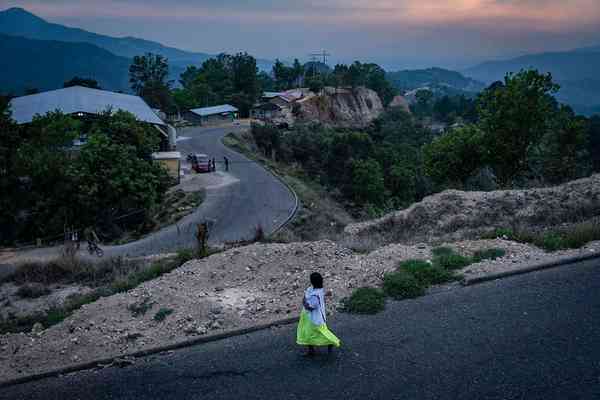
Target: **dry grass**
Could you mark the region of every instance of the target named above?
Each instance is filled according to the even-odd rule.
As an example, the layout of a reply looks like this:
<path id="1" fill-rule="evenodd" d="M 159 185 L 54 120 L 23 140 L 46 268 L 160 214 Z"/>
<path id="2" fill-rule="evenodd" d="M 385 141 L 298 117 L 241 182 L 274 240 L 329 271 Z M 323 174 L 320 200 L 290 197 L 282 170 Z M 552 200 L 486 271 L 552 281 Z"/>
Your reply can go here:
<path id="1" fill-rule="evenodd" d="M 174 257 L 162 259 L 149 265 L 118 258 L 103 261 L 97 264 L 84 261 L 74 257 L 63 257 L 47 262 L 30 262 L 19 265 L 12 274 L 4 278 L 4 282 L 10 281 L 22 285 L 19 290 L 24 297 L 31 297 L 49 294 L 50 290 L 47 285 L 58 283 L 63 284 L 81 284 L 95 288 L 92 292 L 82 295 L 71 295 L 62 306 L 53 307 L 49 310 L 25 317 L 10 317 L 4 320 L 0 320 L 0 333 L 29 331 L 35 323 L 41 323 L 45 328 L 61 322 L 84 304 L 89 304 L 101 298 L 129 290 L 146 281 L 154 279 L 173 270 L 196 256 L 192 250 L 182 250 Z"/>
<path id="2" fill-rule="evenodd" d="M 551 252 L 561 250 L 580 248 L 593 241 L 600 240 L 600 220 L 594 218 L 593 220 L 577 223 L 562 227 L 544 230 L 537 230 L 520 227 L 513 229 L 498 229 L 484 234 L 482 238 L 496 238 L 501 237 L 518 242 L 532 244 L 545 250 Z"/>

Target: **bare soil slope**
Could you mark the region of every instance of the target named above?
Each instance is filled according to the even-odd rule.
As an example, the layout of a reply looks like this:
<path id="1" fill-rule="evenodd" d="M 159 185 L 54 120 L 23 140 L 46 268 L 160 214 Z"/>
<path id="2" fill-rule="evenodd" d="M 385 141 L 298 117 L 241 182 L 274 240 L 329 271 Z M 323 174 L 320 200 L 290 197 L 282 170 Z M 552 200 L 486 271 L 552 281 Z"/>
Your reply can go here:
<path id="1" fill-rule="evenodd" d="M 347 89 L 326 87 L 320 96 L 311 96 L 298 102 L 298 110 L 295 112 L 296 122 L 311 122 L 318 121 L 324 124 L 343 127 L 362 127 L 367 125 L 381 114 L 384 109 L 383 105 L 377 93 L 372 90 L 363 87 L 359 87 L 354 89 Z"/>
<path id="2" fill-rule="evenodd" d="M 376 220 L 348 225 L 345 229 L 345 233 L 358 237 L 381 236 L 385 242 L 415 243 L 478 237 L 481 233 L 500 228 L 535 228 L 539 229 L 588 220 L 600 215 L 600 175 L 593 176 L 554 187 L 526 190 L 512 190 L 485 192 L 467 192 L 450 190 L 430 196 L 406 209 L 389 214 Z"/>

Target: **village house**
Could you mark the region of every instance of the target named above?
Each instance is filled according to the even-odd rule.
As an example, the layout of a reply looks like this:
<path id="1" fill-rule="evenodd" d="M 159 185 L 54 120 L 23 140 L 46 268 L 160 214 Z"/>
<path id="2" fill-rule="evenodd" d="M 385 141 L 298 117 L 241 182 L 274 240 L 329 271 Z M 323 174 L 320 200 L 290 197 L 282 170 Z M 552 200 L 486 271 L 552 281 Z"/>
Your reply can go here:
<path id="1" fill-rule="evenodd" d="M 290 113 L 295 102 L 301 99 L 305 96 L 304 90 L 299 88 L 281 92 L 264 92 L 260 100 L 251 110 L 251 118 L 266 121 L 275 121 L 281 119 L 286 119 L 286 114 Z"/>
<path id="2" fill-rule="evenodd" d="M 228 104 L 223 105 L 192 109 L 184 113 L 184 119 L 192 123 L 200 125 L 216 125 L 227 122 L 231 122 L 238 118 L 239 110 L 235 107 Z"/>
<path id="3" fill-rule="evenodd" d="M 138 121 L 148 124 L 155 128 L 161 139 L 161 151 L 174 150 L 176 142 L 176 132 L 174 128 L 164 122 L 148 105 L 141 97 L 79 86 L 74 86 L 67 88 L 59 89 L 26 96 L 18 97 L 11 100 L 10 105 L 13 119 L 19 124 L 27 124 L 32 122 L 35 116 L 44 115 L 50 112 L 59 111 L 65 114 L 81 119 L 92 119 L 96 116 L 108 110 L 114 111 L 121 110 L 126 111 L 134 115 Z M 73 142 L 74 149 L 86 142 L 85 135 Z"/>

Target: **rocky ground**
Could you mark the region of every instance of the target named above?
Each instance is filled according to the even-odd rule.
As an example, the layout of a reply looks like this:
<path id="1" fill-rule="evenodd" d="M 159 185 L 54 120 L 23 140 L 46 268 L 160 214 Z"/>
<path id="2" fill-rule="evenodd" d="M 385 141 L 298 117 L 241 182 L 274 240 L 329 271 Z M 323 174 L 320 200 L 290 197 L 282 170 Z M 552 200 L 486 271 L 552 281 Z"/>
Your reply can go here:
<path id="1" fill-rule="evenodd" d="M 202 260 L 195 260 L 155 280 L 147 282 L 128 292 L 104 298 L 83 307 L 62 323 L 45 330 L 39 326 L 30 333 L 0 335 L 0 381 L 49 370 L 72 364 L 115 356 L 208 334 L 221 332 L 297 315 L 300 310 L 303 291 L 308 284 L 309 272 L 320 271 L 325 278 L 326 287 L 331 293 L 328 303 L 329 312 L 335 311 L 341 300 L 358 286 L 378 286 L 384 273 L 393 269 L 402 260 L 416 258 L 431 259 L 431 246 L 424 244 L 409 245 L 392 244 L 368 253 L 357 253 L 339 244 L 329 241 L 305 243 L 277 244 L 257 244 L 229 250 Z M 475 276 L 520 267 L 526 263 L 600 250 L 600 242 L 592 243 L 580 250 L 549 254 L 531 246 L 497 239 L 492 240 L 462 241 L 448 244 L 460 253 L 471 254 L 478 249 L 503 248 L 508 253 L 501 259 L 474 264 L 461 271 L 465 276 Z M 167 316 L 161 321 L 160 314 Z"/>
<path id="2" fill-rule="evenodd" d="M 295 122 L 312 122 L 317 121 L 322 124 L 340 127 L 362 127 L 366 126 L 379 116 L 383 112 L 384 108 L 380 98 L 375 91 L 364 87 L 360 87 L 353 89 L 326 87 L 321 95 L 317 96 L 309 96 L 297 102 L 298 109 L 295 115 Z"/>
<path id="3" fill-rule="evenodd" d="M 527 190 L 510 190 L 486 192 L 466 192 L 455 190 L 449 190 L 430 196 L 406 209 L 389 214 L 376 220 L 348 225 L 345 229 L 346 234 L 361 238 L 371 238 L 376 236 L 384 243 L 405 243 L 451 241 L 479 237 L 485 232 L 499 228 L 509 228 L 514 229 L 535 227 L 541 229 L 591 219 L 600 216 L 600 174 L 577 180 L 559 186 Z"/>

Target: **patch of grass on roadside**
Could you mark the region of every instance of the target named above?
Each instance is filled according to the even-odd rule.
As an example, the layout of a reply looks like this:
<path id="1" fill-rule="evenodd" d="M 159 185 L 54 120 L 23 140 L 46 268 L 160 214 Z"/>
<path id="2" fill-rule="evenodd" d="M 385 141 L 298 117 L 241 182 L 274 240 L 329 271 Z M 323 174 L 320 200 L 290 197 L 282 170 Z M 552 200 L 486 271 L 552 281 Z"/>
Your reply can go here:
<path id="1" fill-rule="evenodd" d="M 399 264 L 398 269 L 406 272 L 414 276 L 423 287 L 449 282 L 455 280 L 454 274 L 439 265 L 422 260 L 408 260 Z"/>
<path id="2" fill-rule="evenodd" d="M 383 280 L 383 289 L 385 294 L 397 300 L 407 299 L 422 296 L 425 292 L 425 286 L 411 273 L 404 270 L 397 270 L 399 271 L 386 274 Z"/>
<path id="3" fill-rule="evenodd" d="M 600 221 L 583 222 L 566 227 L 543 231 L 524 230 L 500 229 L 484 234 L 481 238 L 488 239 L 492 239 L 502 237 L 516 242 L 532 244 L 549 252 L 570 249 L 578 249 L 593 241 L 600 240 Z"/>
<path id="4" fill-rule="evenodd" d="M 437 257 L 434 258 L 434 263 L 444 269 L 449 270 L 456 270 L 464 268 L 472 263 L 472 259 L 469 257 L 461 255 L 456 253 L 451 253 L 453 254 L 448 254 Z"/>
<path id="5" fill-rule="evenodd" d="M 385 309 L 385 294 L 379 289 L 367 287 L 362 287 L 354 290 L 350 296 L 343 301 L 343 309 L 348 312 L 358 314 L 375 314 Z"/>
<path id="6" fill-rule="evenodd" d="M 504 257 L 506 255 L 506 251 L 504 249 L 496 248 L 488 248 L 490 249 L 479 250 L 474 253 L 472 259 L 473 263 L 478 263 L 484 260 L 494 260 L 498 258 Z"/>
<path id="7" fill-rule="evenodd" d="M 432 254 L 436 257 L 445 256 L 449 255 L 454 254 L 454 249 L 448 246 L 440 246 L 442 247 L 437 247 L 432 249 Z"/>
<path id="8" fill-rule="evenodd" d="M 161 322 L 165 320 L 167 316 L 171 315 L 174 311 L 173 309 L 167 308 L 160 308 L 158 312 L 154 315 L 153 319 L 157 322 Z"/>
<path id="9" fill-rule="evenodd" d="M 59 283 L 64 284 L 77 283 L 95 287 L 94 291 L 84 294 L 76 294 L 68 297 L 63 305 L 54 307 L 47 311 L 24 317 L 11 316 L 0 320 L 0 334 L 30 331 L 34 324 L 39 322 L 46 328 L 59 323 L 86 304 L 92 303 L 102 297 L 106 297 L 133 289 L 145 281 L 152 280 L 172 271 L 192 259 L 199 258 L 193 249 L 182 249 L 172 258 L 158 260 L 147 267 L 119 258 L 103 261 L 97 264 L 72 258 L 62 258 L 45 263 L 39 262 L 24 263 L 17 267 L 15 272 L 2 281 L 26 285 L 32 285 L 26 282 L 41 284 Z M 28 289 L 22 289 L 27 296 L 33 295 L 34 291 Z M 215 249 L 209 249 L 209 255 L 217 253 Z M 139 311 L 132 310 L 132 314 Z"/>

